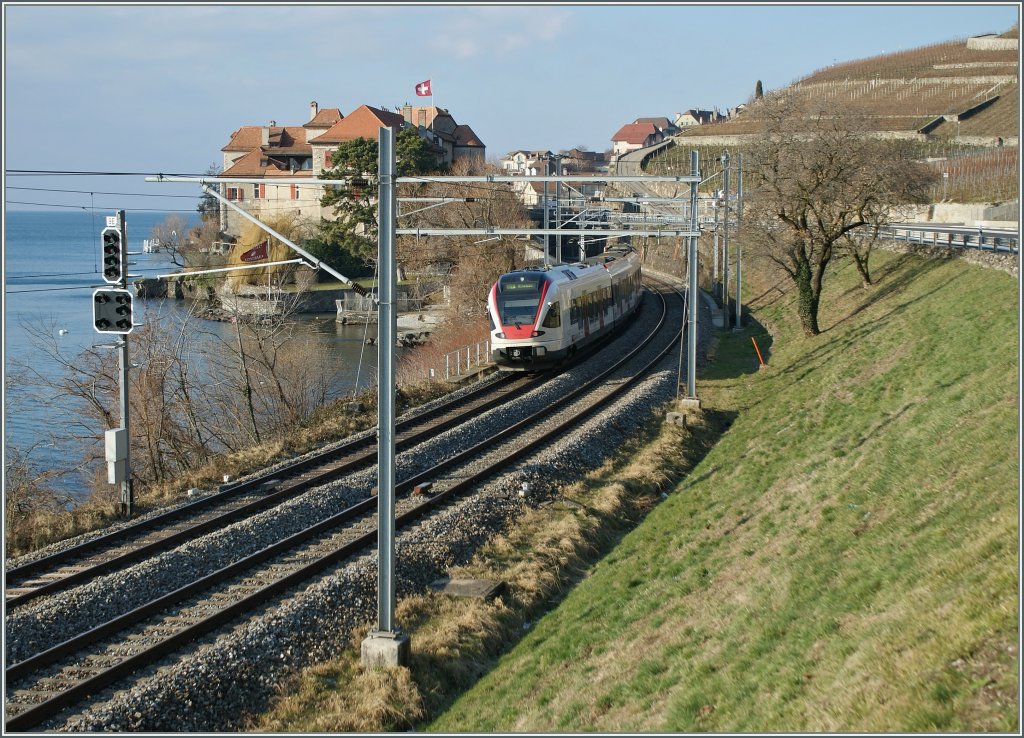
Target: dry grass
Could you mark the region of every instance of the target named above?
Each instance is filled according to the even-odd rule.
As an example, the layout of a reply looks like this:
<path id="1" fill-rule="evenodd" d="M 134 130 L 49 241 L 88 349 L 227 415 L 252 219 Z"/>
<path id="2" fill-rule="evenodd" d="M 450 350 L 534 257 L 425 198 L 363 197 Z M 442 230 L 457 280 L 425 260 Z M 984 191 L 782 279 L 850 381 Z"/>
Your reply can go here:
<path id="1" fill-rule="evenodd" d="M 397 378 L 400 385 L 411 383 L 420 383 L 429 379 L 432 371 L 435 379 L 441 382 L 445 377 L 447 355 L 451 374 L 455 376 L 457 363 L 453 352 L 461 351 L 459 364 L 464 371 L 467 365 L 467 347 L 469 363 L 475 366 L 479 355 L 481 364 L 487 363 L 485 344 L 489 337 L 486 318 L 466 319 L 450 314 L 431 336 L 430 341 L 404 354 L 397 369 Z"/>
<path id="2" fill-rule="evenodd" d="M 965 39 L 838 64 L 817 71 L 769 94 L 808 95 L 819 101 L 835 105 L 853 115 L 863 116 L 869 130 L 915 132 L 939 116 L 963 113 L 994 96 L 1000 98 L 990 107 L 956 124 L 945 123 L 931 133 L 934 137 L 969 136 L 1016 137 L 1019 124 L 1018 84 L 1019 65 L 1016 50 L 969 50 Z M 698 140 L 704 136 L 755 134 L 763 130 L 755 101 L 740 115 L 730 120 L 691 129 L 684 134 L 683 141 Z"/>

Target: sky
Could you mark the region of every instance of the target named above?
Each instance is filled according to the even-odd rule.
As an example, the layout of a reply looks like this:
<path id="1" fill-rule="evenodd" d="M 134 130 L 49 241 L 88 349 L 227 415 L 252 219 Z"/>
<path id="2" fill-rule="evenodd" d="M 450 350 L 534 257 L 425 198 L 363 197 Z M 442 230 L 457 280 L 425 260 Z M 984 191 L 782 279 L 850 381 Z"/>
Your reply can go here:
<path id="1" fill-rule="evenodd" d="M 198 194 L 196 185 L 145 183 L 143 172 L 201 174 L 222 160 L 221 149 L 241 125 L 301 125 L 308 121 L 311 100 L 347 115 L 362 104 L 389 109 L 431 101 L 414 93 L 416 84 L 431 79 L 434 103 L 474 130 L 494 161 L 513 149 L 609 149 L 616 130 L 640 117 L 667 116 L 692 108 L 724 110 L 749 100 L 759 79 L 767 93 L 832 64 L 988 33 L 1003 33 L 1019 21 L 1020 3 L 813 4 L 809 3 L 674 4 L 263 4 L 199 3 L 70 5 L 4 2 L 4 119 L 5 203 L 9 209 L 41 209 L 21 203 L 106 208 L 172 209 L 187 201 L 162 198 L 170 194 Z M 21 176 L 11 170 L 140 173 L 121 177 Z M 124 193 L 114 196 L 23 190 L 14 186 Z"/>

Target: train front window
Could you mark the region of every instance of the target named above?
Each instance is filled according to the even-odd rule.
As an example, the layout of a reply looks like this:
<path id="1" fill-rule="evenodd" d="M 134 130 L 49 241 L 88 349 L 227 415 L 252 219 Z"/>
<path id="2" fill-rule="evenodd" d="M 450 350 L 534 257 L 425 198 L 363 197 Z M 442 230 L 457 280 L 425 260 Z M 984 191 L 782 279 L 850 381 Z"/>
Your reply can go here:
<path id="1" fill-rule="evenodd" d="M 497 296 L 497 304 L 499 316 L 503 325 L 508 326 L 513 325 L 520 326 L 533 323 L 537 316 L 541 295 L 542 280 L 539 276 L 510 274 L 503 276 L 500 281 Z"/>
<path id="2" fill-rule="evenodd" d="M 521 298 L 499 297 L 498 303 L 502 324 L 506 326 L 532 324 L 536 318 L 539 299 L 539 295 L 534 298 Z"/>

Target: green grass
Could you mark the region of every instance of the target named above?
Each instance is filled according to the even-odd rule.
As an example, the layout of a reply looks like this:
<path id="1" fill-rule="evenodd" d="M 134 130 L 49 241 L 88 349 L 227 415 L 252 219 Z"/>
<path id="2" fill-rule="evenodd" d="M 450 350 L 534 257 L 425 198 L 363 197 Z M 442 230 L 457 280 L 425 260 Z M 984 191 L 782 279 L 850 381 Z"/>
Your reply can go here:
<path id="1" fill-rule="evenodd" d="M 684 732 L 802 731 L 1014 731 L 1018 730 L 1018 351 L 1017 282 L 1003 273 L 957 263 L 878 253 L 873 258 L 878 284 L 863 291 L 851 265 L 840 265 L 827 281 L 822 336 L 805 338 L 796 323 L 791 298 L 776 291 L 750 290 L 774 296 L 753 307 L 754 326 L 720 335 L 714 366 L 697 384 L 706 411 L 736 415 L 732 425 L 694 471 L 552 612 L 540 620 L 493 670 L 426 729 L 442 731 L 643 731 Z M 749 336 L 754 335 L 769 365 L 759 371 Z M 761 324 L 773 326 L 771 344 Z"/>

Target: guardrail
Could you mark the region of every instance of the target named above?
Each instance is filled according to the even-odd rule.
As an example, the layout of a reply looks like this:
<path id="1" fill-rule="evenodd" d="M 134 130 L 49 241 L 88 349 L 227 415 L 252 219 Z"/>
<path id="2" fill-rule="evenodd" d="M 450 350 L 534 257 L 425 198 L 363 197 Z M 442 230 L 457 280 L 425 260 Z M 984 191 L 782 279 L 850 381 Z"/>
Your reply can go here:
<path id="1" fill-rule="evenodd" d="M 897 223 L 880 230 L 880 233 L 893 239 L 936 246 L 977 249 L 1009 253 L 1018 253 L 1019 245 L 1019 230 L 941 224 Z"/>
<path id="2" fill-rule="evenodd" d="M 490 344 L 489 340 L 479 341 L 475 343 L 450 352 L 444 355 L 445 366 L 444 377 L 446 381 L 452 378 L 461 376 L 475 367 L 487 366 L 493 363 L 491 357 Z M 434 369 L 429 370 L 430 377 L 434 377 Z"/>

